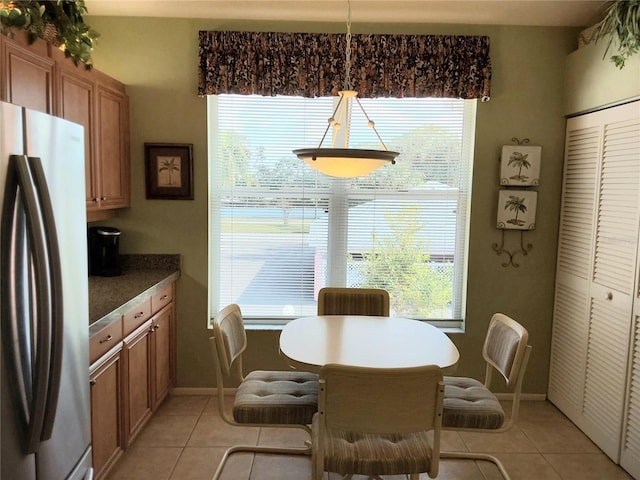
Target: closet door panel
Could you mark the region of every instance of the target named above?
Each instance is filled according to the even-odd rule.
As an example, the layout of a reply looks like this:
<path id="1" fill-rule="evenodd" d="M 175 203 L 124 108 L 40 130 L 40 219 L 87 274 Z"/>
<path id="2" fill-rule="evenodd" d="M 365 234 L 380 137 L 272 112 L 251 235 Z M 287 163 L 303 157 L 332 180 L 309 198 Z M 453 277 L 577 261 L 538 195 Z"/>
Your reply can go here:
<path id="1" fill-rule="evenodd" d="M 584 116 L 568 119 L 566 132 L 565 158 L 558 247 L 554 317 L 548 392 L 549 399 L 570 418 L 578 418 L 582 413 L 588 334 L 589 308 L 589 290 L 592 266 L 592 255 L 596 209 L 600 150 L 601 126 L 597 119 Z"/>
<path id="2" fill-rule="evenodd" d="M 567 129 L 567 139 L 565 151 L 565 159 L 558 253 L 558 274 L 572 275 L 589 280 L 592 262 L 592 245 L 597 188 L 597 181 L 600 152 L 599 139 L 601 135 L 600 126 L 591 119 L 576 118 L 568 120 Z"/>
<path id="3" fill-rule="evenodd" d="M 592 282 L 590 288 L 590 315 L 583 417 L 580 424 L 595 443 L 617 463 L 620 458 L 620 449 L 627 384 L 627 371 L 633 307 L 640 204 L 640 157 L 636 146 L 640 137 L 640 118 L 634 115 L 637 109 L 632 104 L 598 112 L 603 126 L 601 165 L 595 240 Z"/>
<path id="4" fill-rule="evenodd" d="M 640 478 L 640 255 L 636 264 L 636 280 L 634 294 L 633 321 L 631 331 L 627 384 L 627 393 L 624 410 L 624 419 L 620 458 L 620 464 L 635 478 Z M 640 163 L 640 124 L 640 102 L 635 102 L 637 124 L 630 126 L 630 131 L 626 131 L 624 136 L 629 137 L 630 141 L 625 143 L 625 153 L 636 159 L 637 163 Z"/>
<path id="5" fill-rule="evenodd" d="M 585 345 L 588 334 L 588 321 L 589 315 L 588 304 L 588 286 L 584 286 L 585 281 L 581 282 L 565 282 L 557 281 L 554 314 L 553 339 L 551 349 L 551 367 L 548 394 L 549 399 L 571 419 L 581 415 L 583 399 L 586 357 Z"/>
<path id="6" fill-rule="evenodd" d="M 640 164 L 636 147 L 638 136 L 637 132 L 639 120 L 628 120 L 604 125 L 602 164 L 595 251 L 593 278 L 594 283 L 605 286 L 627 295 L 632 295 L 635 277 L 635 263 L 629 259 L 635 259 L 638 241 L 638 206 L 640 202 Z"/>
<path id="7" fill-rule="evenodd" d="M 629 369 L 629 390 L 627 400 L 625 407 L 625 414 L 626 422 L 624 427 L 621 450 L 620 463 L 627 471 L 636 478 L 640 478 L 640 318 L 638 314 L 634 314 L 634 319 L 633 338 L 630 357 L 631 363 Z M 636 308 L 635 311 L 640 313 L 640 308 Z M 636 299 L 636 305 L 638 305 L 640 299 Z"/>
<path id="8" fill-rule="evenodd" d="M 640 390 L 637 318 L 640 314 L 640 261 L 638 257 L 640 214 L 640 100 L 623 105 L 569 119 L 567 125 L 563 187 L 560 222 L 549 390 L 549 398 L 609 456 L 639 478 L 640 452 Z"/>
<path id="9" fill-rule="evenodd" d="M 607 455 L 618 463 L 623 408 L 626 386 L 630 309 L 626 297 L 609 298 L 605 289 L 594 288 L 592 292 L 588 335 L 587 358 L 582 418 L 578 424 Z"/>

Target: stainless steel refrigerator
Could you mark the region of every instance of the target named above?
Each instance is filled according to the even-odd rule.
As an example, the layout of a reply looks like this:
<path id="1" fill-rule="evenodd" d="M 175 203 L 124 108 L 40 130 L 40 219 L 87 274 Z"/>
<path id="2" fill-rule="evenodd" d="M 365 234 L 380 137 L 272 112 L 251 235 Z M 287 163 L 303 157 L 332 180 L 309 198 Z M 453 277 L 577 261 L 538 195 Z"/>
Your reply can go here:
<path id="1" fill-rule="evenodd" d="M 0 350 L 1 389 L 0 444 L 1 478 L 5 480 L 87 480 L 93 477 L 91 464 L 90 403 L 88 341 L 88 299 L 83 127 L 59 118 L 0 102 L 0 287 L 1 334 Z"/>

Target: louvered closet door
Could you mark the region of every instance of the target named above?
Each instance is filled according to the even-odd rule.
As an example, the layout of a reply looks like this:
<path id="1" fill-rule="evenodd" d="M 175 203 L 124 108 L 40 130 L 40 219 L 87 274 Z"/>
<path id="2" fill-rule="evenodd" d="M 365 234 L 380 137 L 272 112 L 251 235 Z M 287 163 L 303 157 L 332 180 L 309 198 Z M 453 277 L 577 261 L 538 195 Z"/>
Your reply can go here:
<path id="1" fill-rule="evenodd" d="M 640 101 L 569 119 L 567 123 L 562 205 L 560 224 L 549 387 L 549 398 L 605 452 L 615 461 L 619 461 L 625 413 L 625 398 L 629 389 L 628 372 L 633 302 L 637 294 L 636 266 L 640 204 L 640 159 L 638 152 Z M 635 413 L 636 428 L 623 431 L 637 442 L 640 420 Z"/>
<path id="2" fill-rule="evenodd" d="M 601 449 L 615 461 L 619 460 L 620 442 L 625 395 L 634 292 L 640 203 L 640 159 L 638 155 L 639 123 L 637 102 L 601 112 L 603 128 L 602 152 L 592 279 L 590 290 L 590 309 L 582 425 L 584 430 Z"/>
<path id="3" fill-rule="evenodd" d="M 589 289 L 596 209 L 600 152 L 601 124 L 597 119 L 587 115 L 567 120 L 564 172 L 559 234 L 553 328 L 548 398 L 571 419 L 581 416 L 584 388 L 589 310 Z"/>
<path id="4" fill-rule="evenodd" d="M 636 297 L 634 311 L 634 323 L 632 333 L 632 351 L 630 356 L 628 394 L 625 406 L 625 422 L 623 426 L 623 433 L 620 458 L 620 464 L 635 478 L 640 478 L 640 313 L 640 298 Z"/>
<path id="5" fill-rule="evenodd" d="M 631 331 L 631 337 L 627 381 L 626 398 L 623 417 L 624 421 L 623 426 L 620 459 L 620 464 L 635 478 L 640 478 L 640 255 L 636 267 L 636 281 L 634 291 L 633 320 Z M 640 102 L 635 102 L 636 114 L 636 121 L 628 126 L 630 142 L 630 155 L 634 156 L 637 163 L 640 163 Z"/>

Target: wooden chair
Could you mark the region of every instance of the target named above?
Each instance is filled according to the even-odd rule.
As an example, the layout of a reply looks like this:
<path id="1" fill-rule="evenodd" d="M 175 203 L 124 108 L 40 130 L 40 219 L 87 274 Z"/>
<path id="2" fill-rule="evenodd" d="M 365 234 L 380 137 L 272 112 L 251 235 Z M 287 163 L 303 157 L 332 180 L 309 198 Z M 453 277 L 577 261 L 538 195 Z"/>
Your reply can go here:
<path id="1" fill-rule="evenodd" d="M 528 343 L 528 332 L 524 327 L 506 315 L 497 313 L 492 316 L 483 347 L 483 357 L 486 363 L 484 383 L 472 378 L 462 377 L 444 377 L 445 388 L 444 407 L 442 426 L 443 430 L 501 433 L 509 430 L 517 422 L 523 378 L 532 347 Z M 509 418 L 505 421 L 505 413 L 495 394 L 490 389 L 493 370 L 500 373 L 507 386 L 513 389 L 513 402 Z M 447 458 L 483 460 L 493 462 L 506 480 L 511 480 L 503 465 L 497 457 L 481 453 L 457 452 L 443 452 L 440 458 Z"/>
<path id="2" fill-rule="evenodd" d="M 371 478 L 377 478 L 381 475 L 409 474 L 411 479 L 418 480 L 420 472 L 427 472 L 431 478 L 437 477 L 439 465 L 440 429 L 442 417 L 444 386 L 441 370 L 436 366 L 428 366 L 396 369 L 355 367 L 335 364 L 322 366 L 320 373 L 319 409 L 313 420 L 312 429 L 312 480 L 321 480 L 325 471 L 336 472 L 350 479 L 353 474 L 367 475 Z"/>
<path id="3" fill-rule="evenodd" d="M 318 315 L 359 315 L 382 316 L 389 316 L 390 303 L 388 291 L 381 289 L 328 287 L 324 287 L 319 291 L 318 298 Z"/>
<path id="4" fill-rule="evenodd" d="M 240 307 L 234 303 L 221 310 L 216 316 L 213 322 L 213 335 L 210 340 L 214 356 L 219 414 L 226 423 L 235 426 L 247 426 L 289 428 L 299 428 L 310 434 L 313 415 L 317 410 L 318 398 L 318 374 L 298 371 L 253 371 L 244 377 L 242 373 L 242 353 L 247 349 L 247 339 Z M 299 448 L 285 448 L 250 445 L 236 445 L 227 449 L 214 475 L 214 480 L 218 479 L 230 454 L 241 451 L 259 453 L 303 454 L 310 455 L 310 448 L 308 444 Z M 232 375 L 241 380 L 236 392 L 231 417 L 225 406 L 224 384 L 223 379 Z"/>

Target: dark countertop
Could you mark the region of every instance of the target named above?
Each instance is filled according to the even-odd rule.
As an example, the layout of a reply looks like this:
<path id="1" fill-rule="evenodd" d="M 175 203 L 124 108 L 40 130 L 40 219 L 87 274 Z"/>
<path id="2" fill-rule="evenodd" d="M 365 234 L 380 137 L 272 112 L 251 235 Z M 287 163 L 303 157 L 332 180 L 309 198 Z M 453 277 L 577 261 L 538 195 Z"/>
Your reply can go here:
<path id="1" fill-rule="evenodd" d="M 177 280 L 180 276 L 179 263 L 179 255 L 132 255 L 124 256 L 122 261 L 123 271 L 122 275 L 110 277 L 89 276 L 89 328 L 90 336 L 103 329 L 133 307 L 139 302 Z M 165 257 L 176 257 L 175 259 Z"/>

